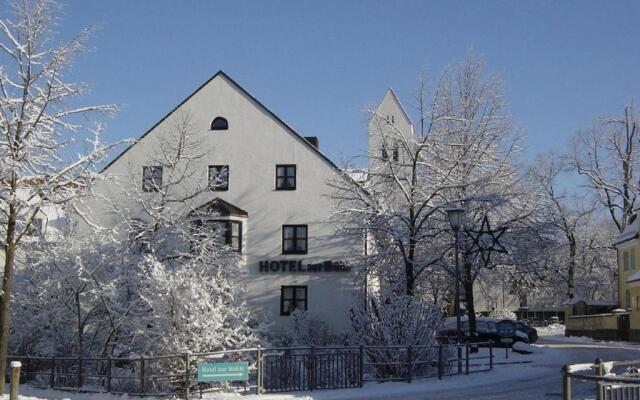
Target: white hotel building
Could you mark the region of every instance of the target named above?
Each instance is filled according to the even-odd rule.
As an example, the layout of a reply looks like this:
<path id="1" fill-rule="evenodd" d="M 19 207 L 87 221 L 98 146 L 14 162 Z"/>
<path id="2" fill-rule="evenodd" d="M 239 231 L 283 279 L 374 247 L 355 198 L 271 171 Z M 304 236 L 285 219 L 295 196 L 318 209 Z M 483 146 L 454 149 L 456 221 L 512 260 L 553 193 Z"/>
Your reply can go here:
<path id="1" fill-rule="evenodd" d="M 227 225 L 227 242 L 240 252 L 242 261 L 247 270 L 245 289 L 248 303 L 258 316 L 264 316 L 280 325 L 290 320 L 289 315 L 294 307 L 302 308 L 339 330 L 349 328 L 349 308 L 362 299 L 355 287 L 352 273 L 342 260 L 364 251 L 363 238 L 341 234 L 330 220 L 332 211 L 330 182 L 336 179 L 351 179 L 319 150 L 317 138 L 306 138 L 300 135 L 223 72 L 218 72 L 188 97 L 106 167 L 101 174 L 140 188 L 154 179 L 161 179 L 162 171 L 153 161 L 159 150 L 163 134 L 169 133 L 177 115 L 189 115 L 190 128 L 201 145 L 200 151 L 206 156 L 193 161 L 191 168 L 201 171 L 202 181 L 193 184 L 207 184 L 207 175 L 216 172 L 225 178 L 213 188 L 193 198 L 185 214 L 194 209 L 212 209 L 218 212 L 211 218 Z M 128 201 L 119 188 L 108 179 L 97 183 L 96 192 L 120 202 Z M 406 116 L 395 96 L 390 90 L 380 106 L 386 115 Z M 96 201 L 90 208 L 101 224 L 117 223 L 118 216 Z"/>

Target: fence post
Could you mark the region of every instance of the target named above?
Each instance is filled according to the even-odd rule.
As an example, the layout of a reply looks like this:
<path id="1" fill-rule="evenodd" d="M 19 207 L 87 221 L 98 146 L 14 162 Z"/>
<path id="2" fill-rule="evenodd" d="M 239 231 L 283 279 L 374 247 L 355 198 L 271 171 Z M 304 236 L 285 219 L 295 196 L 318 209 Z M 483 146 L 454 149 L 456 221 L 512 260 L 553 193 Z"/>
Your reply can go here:
<path id="1" fill-rule="evenodd" d="M 562 367 L 563 382 L 563 400 L 572 400 L 571 385 L 571 378 L 568 372 L 568 365 L 566 365 Z"/>
<path id="2" fill-rule="evenodd" d="M 315 352 L 314 345 L 310 347 L 309 361 L 310 365 L 309 366 L 309 389 L 310 391 L 314 390 L 315 386 Z"/>
<path id="3" fill-rule="evenodd" d="M 462 350 L 461 343 L 457 342 L 456 341 L 457 353 L 457 364 L 458 374 L 461 374 L 462 372 Z"/>
<path id="4" fill-rule="evenodd" d="M 55 380 L 55 357 L 52 357 L 51 360 L 51 364 L 50 383 L 50 387 L 53 388 L 54 388 Z"/>
<path id="5" fill-rule="evenodd" d="M 412 345 L 409 345 L 407 349 L 408 368 L 407 377 L 408 383 L 411 383 L 412 379 L 413 371 L 413 354 Z"/>
<path id="6" fill-rule="evenodd" d="M 185 366 L 185 388 L 184 393 L 185 399 L 189 399 L 190 389 L 190 357 L 189 353 L 185 353 L 183 357 L 184 358 Z"/>
<path id="7" fill-rule="evenodd" d="M 360 344 L 359 349 L 359 386 L 363 388 L 364 380 L 364 346 Z"/>
<path id="8" fill-rule="evenodd" d="M 145 369 L 144 356 L 141 356 L 140 359 L 140 396 L 143 397 L 144 395 L 144 379 Z"/>
<path id="9" fill-rule="evenodd" d="M 438 347 L 438 362 L 437 366 L 438 372 L 438 379 L 441 380 L 443 375 L 443 347 L 441 343 Z"/>
<path id="10" fill-rule="evenodd" d="M 10 394 L 10 400 L 19 400 L 20 373 L 21 363 L 18 361 L 11 361 L 10 365 L 12 372 L 11 371 Z"/>
<path id="11" fill-rule="evenodd" d="M 465 365 L 465 374 L 468 375 L 469 373 L 469 351 L 470 349 L 469 342 L 466 342 L 465 345 L 465 358 L 466 356 Z"/>
<path id="12" fill-rule="evenodd" d="M 603 361 L 599 358 L 597 358 L 594 363 L 594 364 L 596 371 L 596 375 L 599 376 L 604 376 L 604 372 Z M 596 380 L 596 399 L 599 400 L 603 400 L 604 395 L 603 397 L 602 386 L 600 382 L 600 381 Z"/>
<path id="13" fill-rule="evenodd" d="M 262 360 L 262 350 L 260 345 L 258 345 L 257 348 L 257 355 L 256 362 L 257 366 L 256 389 L 257 394 L 260 395 L 262 392 L 262 376 L 263 372 L 262 367 L 263 369 Z"/>
<path id="14" fill-rule="evenodd" d="M 30 360 L 28 355 L 26 355 L 25 358 L 25 364 L 23 369 L 22 370 L 24 377 L 24 382 L 27 382 L 28 380 L 28 376 L 30 368 Z"/>
<path id="15" fill-rule="evenodd" d="M 489 341 L 489 368 L 490 370 L 493 369 L 493 346 L 494 342 L 493 341 Z"/>
<path id="16" fill-rule="evenodd" d="M 82 376 L 83 364 L 82 355 L 80 355 L 78 359 L 78 385 L 77 390 L 79 391 L 82 386 Z"/>
<path id="17" fill-rule="evenodd" d="M 111 392 L 111 380 L 112 376 L 111 361 L 111 357 L 110 354 L 107 358 L 107 391 L 108 393 Z"/>

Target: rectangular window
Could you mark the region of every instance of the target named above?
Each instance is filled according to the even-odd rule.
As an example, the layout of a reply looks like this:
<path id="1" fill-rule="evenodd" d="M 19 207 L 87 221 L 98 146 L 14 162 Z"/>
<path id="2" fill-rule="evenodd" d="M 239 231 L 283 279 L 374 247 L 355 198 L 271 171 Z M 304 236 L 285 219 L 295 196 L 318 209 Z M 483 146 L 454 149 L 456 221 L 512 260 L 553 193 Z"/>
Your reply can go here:
<path id="1" fill-rule="evenodd" d="M 229 187 L 229 165 L 213 165 L 209 167 L 208 186 L 210 190 L 217 191 L 227 191 Z"/>
<path id="2" fill-rule="evenodd" d="M 636 269 L 635 258 L 635 249 L 630 249 L 629 262 L 629 268 L 630 270 L 634 270 Z"/>
<path id="3" fill-rule="evenodd" d="M 397 145 L 396 145 L 393 150 L 393 161 L 396 162 L 399 160 L 399 149 Z"/>
<path id="4" fill-rule="evenodd" d="M 242 253 L 242 221 L 226 220 L 205 220 L 203 221 L 195 221 L 195 227 L 204 227 L 202 234 L 205 235 L 209 232 L 216 234 L 215 239 L 218 244 L 230 246 L 235 251 Z"/>
<path id="5" fill-rule="evenodd" d="M 623 269 L 624 271 L 628 271 L 629 269 L 629 255 L 628 251 L 624 251 L 623 254 Z"/>
<path id="6" fill-rule="evenodd" d="M 381 159 L 384 160 L 388 160 L 388 153 L 386 147 L 383 147 L 381 150 Z"/>
<path id="7" fill-rule="evenodd" d="M 305 311 L 308 309 L 307 298 L 307 286 L 282 286 L 281 289 L 280 310 L 280 314 L 284 316 L 288 316 L 296 309 Z"/>
<path id="8" fill-rule="evenodd" d="M 307 225 L 283 225 L 282 230 L 282 254 L 307 254 L 308 234 L 308 229 Z"/>
<path id="9" fill-rule="evenodd" d="M 142 189 L 146 192 L 151 192 L 158 191 L 162 185 L 162 180 L 163 166 L 143 166 Z"/>
<path id="10" fill-rule="evenodd" d="M 296 190 L 296 165 L 276 165 L 276 190 Z"/>

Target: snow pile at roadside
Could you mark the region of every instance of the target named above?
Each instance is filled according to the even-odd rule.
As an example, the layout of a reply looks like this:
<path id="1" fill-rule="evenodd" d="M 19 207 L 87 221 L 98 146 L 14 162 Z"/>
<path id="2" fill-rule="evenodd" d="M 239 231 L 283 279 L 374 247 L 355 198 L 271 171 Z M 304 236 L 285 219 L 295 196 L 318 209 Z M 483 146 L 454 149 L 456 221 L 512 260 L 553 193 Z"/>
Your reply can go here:
<path id="1" fill-rule="evenodd" d="M 512 349 L 515 352 L 522 354 L 530 354 L 539 352 L 543 350 L 543 348 L 526 343 L 520 342 L 516 342 L 518 343 L 513 344 Z"/>
<path id="2" fill-rule="evenodd" d="M 563 336 L 565 333 L 565 325 L 561 324 L 550 324 L 550 325 L 543 327 L 536 328 L 537 330 L 538 336 Z"/>

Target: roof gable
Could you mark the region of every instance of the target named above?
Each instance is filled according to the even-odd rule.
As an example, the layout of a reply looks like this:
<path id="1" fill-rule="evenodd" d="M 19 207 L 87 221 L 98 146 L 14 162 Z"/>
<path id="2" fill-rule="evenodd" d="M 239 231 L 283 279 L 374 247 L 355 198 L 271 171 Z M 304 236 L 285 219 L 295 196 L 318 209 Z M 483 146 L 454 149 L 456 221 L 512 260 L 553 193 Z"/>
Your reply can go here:
<path id="1" fill-rule="evenodd" d="M 259 108 L 272 118 L 295 138 L 301 142 L 316 155 L 326 162 L 331 167 L 342 174 L 342 170 L 335 164 L 316 147 L 276 115 L 268 108 L 221 70 L 220 70 L 201 85 L 149 129 L 141 136 L 125 149 L 102 169 L 100 172 L 103 173 L 119 160 L 122 156 L 130 150 L 164 121 L 180 108 L 195 95 L 210 83 L 217 78 L 225 79 L 229 84 L 243 94 Z"/>
<path id="2" fill-rule="evenodd" d="M 398 97 L 393 89 L 389 88 L 385 94 L 385 95 L 377 107 L 376 112 L 378 112 L 384 107 L 391 104 L 391 107 L 396 108 L 405 119 L 408 125 L 413 125 L 412 121 Z"/>

